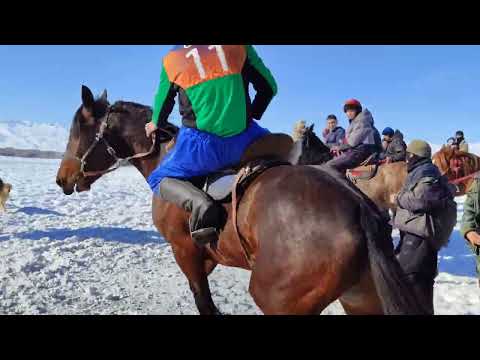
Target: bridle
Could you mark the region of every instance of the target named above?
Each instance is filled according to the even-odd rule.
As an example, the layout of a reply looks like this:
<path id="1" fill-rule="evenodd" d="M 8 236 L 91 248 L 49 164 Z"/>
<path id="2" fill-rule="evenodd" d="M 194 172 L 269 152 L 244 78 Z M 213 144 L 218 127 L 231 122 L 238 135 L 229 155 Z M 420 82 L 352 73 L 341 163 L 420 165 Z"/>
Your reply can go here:
<path id="1" fill-rule="evenodd" d="M 154 153 L 156 142 L 156 133 L 152 133 L 152 145 L 149 151 L 135 154 L 135 155 L 125 158 L 119 157 L 114 149 L 105 138 L 105 131 L 108 127 L 108 122 L 111 112 L 111 106 L 108 106 L 104 119 L 100 125 L 99 130 L 95 135 L 95 139 L 81 158 L 77 156 L 69 154 L 69 156 L 80 162 L 80 171 L 77 177 L 77 181 L 81 175 L 85 178 L 101 176 L 107 174 L 116 170 L 125 164 L 133 160 L 147 157 Z M 115 159 L 115 163 L 106 170 L 92 171 L 85 171 L 85 167 L 87 163 L 87 158 L 100 142 L 103 142 L 106 146 L 107 151 L 110 156 Z M 164 132 L 170 136 L 175 137 L 170 132 L 164 129 L 157 129 Z"/>

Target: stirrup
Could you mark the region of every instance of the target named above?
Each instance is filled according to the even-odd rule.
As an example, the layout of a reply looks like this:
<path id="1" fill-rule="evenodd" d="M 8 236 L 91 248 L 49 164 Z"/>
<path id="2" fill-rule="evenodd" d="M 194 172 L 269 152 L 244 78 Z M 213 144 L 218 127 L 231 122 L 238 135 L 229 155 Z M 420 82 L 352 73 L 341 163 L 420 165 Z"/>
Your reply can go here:
<path id="1" fill-rule="evenodd" d="M 218 241 L 218 234 L 217 230 L 213 227 L 212 227 L 201 229 L 191 232 L 191 236 L 197 245 L 202 246 L 202 247 L 210 243 L 214 243 Z"/>

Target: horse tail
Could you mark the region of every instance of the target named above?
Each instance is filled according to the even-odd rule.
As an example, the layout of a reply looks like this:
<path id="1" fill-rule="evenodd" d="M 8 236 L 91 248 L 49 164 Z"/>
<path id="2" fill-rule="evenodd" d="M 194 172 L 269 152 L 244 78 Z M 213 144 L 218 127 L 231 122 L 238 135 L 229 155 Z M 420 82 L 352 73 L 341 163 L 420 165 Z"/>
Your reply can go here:
<path id="1" fill-rule="evenodd" d="M 426 314 L 411 287 L 405 280 L 404 273 L 394 255 L 393 248 L 393 242 L 391 236 L 391 227 L 384 221 L 373 214 L 370 207 L 365 204 L 361 204 L 361 225 L 366 237 L 367 247 L 372 277 L 385 314 L 390 315 L 415 315 Z"/>

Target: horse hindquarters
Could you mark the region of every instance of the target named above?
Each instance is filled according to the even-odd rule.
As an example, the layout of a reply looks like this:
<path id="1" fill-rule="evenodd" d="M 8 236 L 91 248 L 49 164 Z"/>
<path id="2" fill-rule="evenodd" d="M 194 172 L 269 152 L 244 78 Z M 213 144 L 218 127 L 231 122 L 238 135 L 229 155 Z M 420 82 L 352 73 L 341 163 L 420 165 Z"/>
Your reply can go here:
<path id="1" fill-rule="evenodd" d="M 361 243 L 361 230 L 348 199 L 337 186 L 318 177 L 319 171 L 308 167 L 299 167 L 294 170 L 278 169 L 269 170 L 270 177 L 265 176 L 248 190 L 243 200 L 248 206 L 240 209 L 241 229 L 252 236 L 258 244 L 255 263 L 250 283 L 250 292 L 258 306 L 267 314 L 318 314 L 350 288 L 358 282 L 361 271 L 367 261 L 365 244 Z"/>

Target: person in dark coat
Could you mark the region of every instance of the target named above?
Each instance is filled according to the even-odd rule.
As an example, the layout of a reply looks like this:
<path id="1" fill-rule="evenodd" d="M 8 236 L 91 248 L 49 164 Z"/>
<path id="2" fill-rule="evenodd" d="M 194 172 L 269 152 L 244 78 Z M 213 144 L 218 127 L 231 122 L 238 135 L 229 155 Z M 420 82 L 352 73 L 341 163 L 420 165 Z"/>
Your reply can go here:
<path id="1" fill-rule="evenodd" d="M 456 223 L 456 204 L 454 200 L 455 190 L 445 177 L 441 175 L 438 169 L 431 161 L 431 148 L 428 143 L 420 140 L 413 140 L 407 148 L 407 167 L 408 175 L 405 183 L 396 200 L 398 207 L 394 219 L 394 226 L 400 230 L 400 242 L 396 250 L 396 256 L 408 280 L 412 285 L 416 294 L 423 304 L 427 313 L 434 314 L 433 297 L 434 280 L 437 274 L 437 256 L 440 249 L 447 244 L 450 235 Z"/>
<path id="2" fill-rule="evenodd" d="M 383 135 L 382 146 L 384 150 L 379 156 L 379 160 L 385 160 L 385 162 L 390 163 L 406 160 L 406 150 L 407 146 L 404 141 L 403 134 L 398 130 L 394 131 L 392 128 L 388 127 L 383 130 L 382 135 Z"/>
<path id="3" fill-rule="evenodd" d="M 469 148 L 468 144 L 465 139 L 463 131 L 460 130 L 456 132 L 455 137 L 455 144 L 460 151 L 468 153 L 469 152 Z"/>
<path id="4" fill-rule="evenodd" d="M 338 121 L 335 115 L 332 114 L 327 117 L 327 126 L 324 130 L 322 134 L 326 145 L 330 148 L 341 145 L 343 143 L 345 136 L 345 129 L 338 125 Z"/>
<path id="5" fill-rule="evenodd" d="M 332 152 L 342 153 L 339 156 L 329 161 L 326 165 L 334 169 L 344 175 L 348 169 L 352 169 L 358 167 L 372 155 L 380 153 L 382 151 L 380 134 L 374 125 L 374 120 L 371 112 L 367 109 L 363 109 L 361 103 L 355 99 L 351 99 L 346 102 L 344 106 L 344 111 L 348 118 L 350 123 L 347 129 L 344 144 L 331 147 Z"/>

